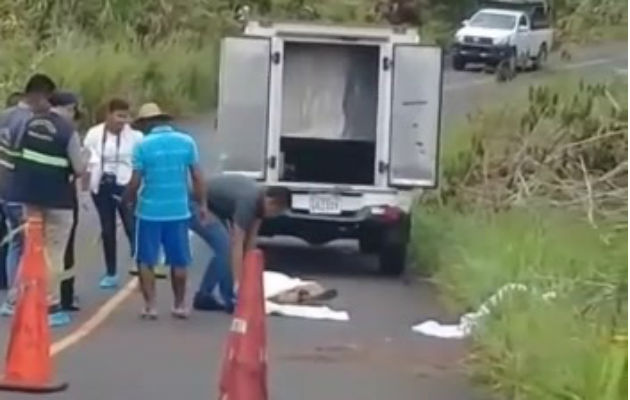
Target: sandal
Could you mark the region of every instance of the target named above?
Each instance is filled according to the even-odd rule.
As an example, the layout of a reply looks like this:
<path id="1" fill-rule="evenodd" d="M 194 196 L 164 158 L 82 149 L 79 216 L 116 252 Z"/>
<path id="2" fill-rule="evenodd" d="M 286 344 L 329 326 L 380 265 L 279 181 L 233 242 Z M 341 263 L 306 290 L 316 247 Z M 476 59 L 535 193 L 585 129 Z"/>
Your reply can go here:
<path id="1" fill-rule="evenodd" d="M 188 319 L 189 315 L 189 310 L 184 307 L 173 307 L 171 311 L 172 316 L 177 319 Z"/>
<path id="2" fill-rule="evenodd" d="M 158 318 L 158 314 L 156 309 L 152 308 L 148 308 L 144 307 L 140 315 L 140 318 L 146 320 L 157 320 Z"/>

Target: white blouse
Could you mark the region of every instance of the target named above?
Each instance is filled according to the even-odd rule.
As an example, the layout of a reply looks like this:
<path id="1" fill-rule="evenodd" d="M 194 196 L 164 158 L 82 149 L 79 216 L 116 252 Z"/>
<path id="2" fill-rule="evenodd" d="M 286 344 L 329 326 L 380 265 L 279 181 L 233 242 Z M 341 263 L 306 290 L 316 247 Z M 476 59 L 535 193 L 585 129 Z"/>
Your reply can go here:
<path id="1" fill-rule="evenodd" d="M 133 149 L 143 138 L 143 134 L 139 131 L 133 129 L 126 124 L 119 136 L 105 131 L 103 122 L 89 129 L 84 140 L 84 147 L 90 151 L 90 159 L 88 165 L 88 171 L 90 174 L 90 188 L 93 193 L 98 193 L 101 177 L 103 173 L 109 173 L 116 176 L 116 180 L 118 185 L 124 186 L 128 184 L 131 178 L 132 172 L 132 163 Z M 106 135 L 104 140 L 103 138 L 104 133 Z"/>

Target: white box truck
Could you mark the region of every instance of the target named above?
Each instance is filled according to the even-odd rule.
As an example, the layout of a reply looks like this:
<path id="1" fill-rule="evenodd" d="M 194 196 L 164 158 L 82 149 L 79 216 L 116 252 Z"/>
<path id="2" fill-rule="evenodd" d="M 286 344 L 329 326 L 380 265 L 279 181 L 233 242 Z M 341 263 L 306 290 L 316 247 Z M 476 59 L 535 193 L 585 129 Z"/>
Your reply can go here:
<path id="1" fill-rule="evenodd" d="M 363 252 L 379 254 L 381 272 L 398 275 L 404 268 L 410 228 L 409 214 L 413 191 L 418 188 L 433 188 L 437 185 L 442 75 L 442 50 L 438 47 L 420 45 L 416 30 L 393 27 L 351 27 L 289 23 L 248 22 L 242 36 L 225 38 L 222 43 L 215 147 L 220 152 L 223 173 L 240 173 L 256 178 L 268 186 L 284 186 L 291 190 L 291 208 L 285 215 L 265 222 L 261 230 L 261 236 L 286 235 L 298 237 L 312 244 L 322 244 L 344 238 L 358 239 Z"/>

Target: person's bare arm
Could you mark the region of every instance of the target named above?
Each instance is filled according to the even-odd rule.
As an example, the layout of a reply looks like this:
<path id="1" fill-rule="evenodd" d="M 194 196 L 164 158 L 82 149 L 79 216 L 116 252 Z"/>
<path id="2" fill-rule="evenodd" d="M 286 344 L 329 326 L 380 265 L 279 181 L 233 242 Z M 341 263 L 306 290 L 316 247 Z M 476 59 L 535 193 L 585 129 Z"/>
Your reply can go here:
<path id="1" fill-rule="evenodd" d="M 127 186 L 125 191 L 122 197 L 123 204 L 130 206 L 135 204 L 137 198 L 137 194 L 140 187 L 142 179 L 140 171 L 134 170 L 130 181 Z"/>
<path id="2" fill-rule="evenodd" d="M 247 235 L 245 240 L 244 251 L 247 252 L 256 248 L 257 239 L 259 230 L 262 223 L 262 219 L 256 219 L 253 223 L 249 230 L 248 229 Z"/>
<path id="3" fill-rule="evenodd" d="M 236 224 L 232 224 L 232 227 L 230 231 L 231 241 L 230 239 L 231 255 L 231 260 L 233 276 L 236 283 L 240 282 L 241 275 L 243 266 L 244 252 L 244 244 L 246 235 L 245 231 Z"/>
<path id="4" fill-rule="evenodd" d="M 87 164 L 88 158 L 83 150 L 82 150 L 79 137 L 77 132 L 74 132 L 71 137 L 67 145 L 66 151 L 72 168 L 74 173 L 77 177 L 81 177 L 86 171 Z"/>
<path id="5" fill-rule="evenodd" d="M 196 164 L 190 167 L 190 171 L 193 191 L 194 200 L 197 202 L 199 211 L 199 216 L 202 222 L 206 222 L 208 220 L 209 214 L 207 206 L 206 195 L 206 190 L 203 178 L 203 175 L 198 165 Z"/>

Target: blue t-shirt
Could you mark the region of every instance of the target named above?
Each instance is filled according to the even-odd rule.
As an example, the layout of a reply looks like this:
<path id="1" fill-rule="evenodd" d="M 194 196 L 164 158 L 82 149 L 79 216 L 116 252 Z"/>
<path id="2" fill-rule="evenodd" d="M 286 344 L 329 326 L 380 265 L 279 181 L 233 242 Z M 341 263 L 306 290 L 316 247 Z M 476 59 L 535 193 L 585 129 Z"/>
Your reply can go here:
<path id="1" fill-rule="evenodd" d="M 188 135 L 178 131 L 167 125 L 156 126 L 134 149 L 133 158 L 133 168 L 141 174 L 142 178 L 139 199 L 136 210 L 136 216 L 142 219 L 156 221 L 169 221 L 186 219 L 190 218 L 188 191 L 188 179 L 190 167 L 198 163 L 198 150 L 195 141 Z"/>

